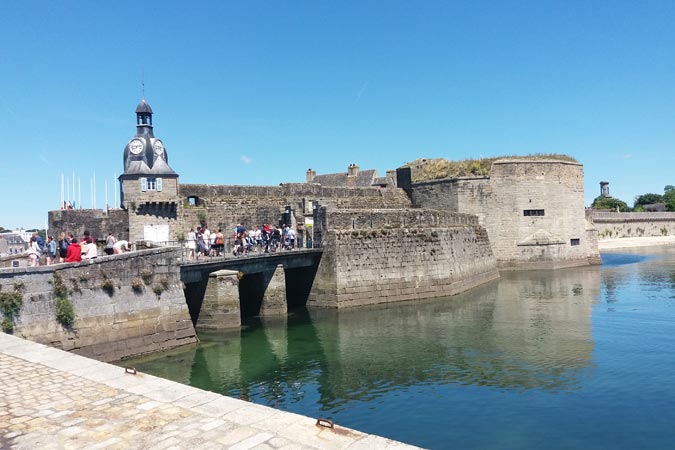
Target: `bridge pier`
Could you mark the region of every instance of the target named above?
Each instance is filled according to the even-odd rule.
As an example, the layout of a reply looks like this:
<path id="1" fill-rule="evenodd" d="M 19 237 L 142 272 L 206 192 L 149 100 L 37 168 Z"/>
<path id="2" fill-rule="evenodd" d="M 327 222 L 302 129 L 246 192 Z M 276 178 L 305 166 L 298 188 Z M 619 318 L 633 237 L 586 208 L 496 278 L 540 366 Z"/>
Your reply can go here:
<path id="1" fill-rule="evenodd" d="M 237 328 L 241 326 L 241 319 L 238 272 L 231 270 L 220 270 L 209 274 L 208 283 L 204 294 L 204 298 L 196 325 L 197 331 L 213 331 L 226 329 Z"/>
<path id="2" fill-rule="evenodd" d="M 259 314 L 262 316 L 281 315 L 287 314 L 286 279 L 283 265 L 279 263 L 273 271 L 267 271 L 263 272 L 263 281 L 265 288 Z"/>

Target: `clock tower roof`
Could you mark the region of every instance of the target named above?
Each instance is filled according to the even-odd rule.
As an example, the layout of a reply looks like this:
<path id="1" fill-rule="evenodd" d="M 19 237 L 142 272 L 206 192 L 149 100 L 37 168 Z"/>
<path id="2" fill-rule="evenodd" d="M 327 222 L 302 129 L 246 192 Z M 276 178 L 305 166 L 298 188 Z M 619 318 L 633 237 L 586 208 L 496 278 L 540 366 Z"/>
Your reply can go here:
<path id="1" fill-rule="evenodd" d="M 144 98 L 143 98 L 136 108 L 136 113 L 138 114 L 140 113 L 153 114 L 152 108 L 150 106 L 146 101 Z"/>
<path id="2" fill-rule="evenodd" d="M 168 164 L 168 157 L 163 142 L 154 136 L 152 122 L 152 110 L 149 104 L 143 98 L 136 108 L 137 124 L 136 134 L 125 146 L 123 158 L 124 164 L 124 172 L 122 176 L 160 176 L 176 177 L 178 176 Z"/>

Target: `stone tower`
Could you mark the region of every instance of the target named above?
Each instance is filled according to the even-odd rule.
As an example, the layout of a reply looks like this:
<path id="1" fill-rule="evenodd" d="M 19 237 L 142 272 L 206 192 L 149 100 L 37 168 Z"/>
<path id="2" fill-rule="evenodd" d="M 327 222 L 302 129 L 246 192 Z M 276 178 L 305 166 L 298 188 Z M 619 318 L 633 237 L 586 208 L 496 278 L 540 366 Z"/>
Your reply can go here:
<path id="1" fill-rule="evenodd" d="M 125 146 L 123 155 L 124 171 L 119 178 L 121 190 L 121 206 L 129 212 L 129 241 L 134 242 L 140 240 L 147 240 L 159 242 L 171 240 L 175 235 L 175 231 L 178 203 L 178 175 L 168 164 L 168 157 L 163 142 L 154 136 L 152 121 L 153 110 L 143 98 L 136 108 L 137 123 L 135 136 Z"/>
<path id="2" fill-rule="evenodd" d="M 611 198 L 611 196 L 609 193 L 609 182 L 605 181 L 601 181 L 600 183 L 601 191 L 601 195 L 602 197 Z"/>

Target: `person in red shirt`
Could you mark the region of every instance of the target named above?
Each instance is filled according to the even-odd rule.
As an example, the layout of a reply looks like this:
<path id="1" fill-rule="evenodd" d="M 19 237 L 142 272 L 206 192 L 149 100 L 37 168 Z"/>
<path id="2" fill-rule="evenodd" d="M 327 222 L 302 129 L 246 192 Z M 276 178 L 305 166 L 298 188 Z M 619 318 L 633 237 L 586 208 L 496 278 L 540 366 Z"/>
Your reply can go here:
<path id="1" fill-rule="evenodd" d="M 82 262 L 81 253 L 81 246 L 76 239 L 72 239 L 68 246 L 66 254 L 65 262 Z"/>

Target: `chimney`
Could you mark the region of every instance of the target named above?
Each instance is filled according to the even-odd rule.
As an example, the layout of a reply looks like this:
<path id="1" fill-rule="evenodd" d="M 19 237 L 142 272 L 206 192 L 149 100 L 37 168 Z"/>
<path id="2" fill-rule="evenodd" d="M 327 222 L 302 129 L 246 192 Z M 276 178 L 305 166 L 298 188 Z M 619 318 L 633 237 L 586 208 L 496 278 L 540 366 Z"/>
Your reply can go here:
<path id="1" fill-rule="evenodd" d="M 359 167 L 357 164 L 353 163 L 348 166 L 348 177 L 355 177 L 357 176 L 359 171 Z"/>
<path id="2" fill-rule="evenodd" d="M 310 168 L 309 168 L 306 173 L 306 182 L 308 183 L 312 183 L 316 175 L 316 171 Z"/>
<path id="3" fill-rule="evenodd" d="M 601 195 L 602 197 L 611 198 L 610 194 L 609 193 L 609 182 L 605 181 L 601 181 L 600 183 L 601 191 Z"/>

